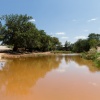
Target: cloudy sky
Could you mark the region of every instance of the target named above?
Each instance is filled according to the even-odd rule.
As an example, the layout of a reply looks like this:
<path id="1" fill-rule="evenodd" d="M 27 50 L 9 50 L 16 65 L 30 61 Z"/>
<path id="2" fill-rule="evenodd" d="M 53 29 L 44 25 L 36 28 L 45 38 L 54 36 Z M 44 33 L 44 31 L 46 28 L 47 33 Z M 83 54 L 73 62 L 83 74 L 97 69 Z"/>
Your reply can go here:
<path id="1" fill-rule="evenodd" d="M 31 16 L 35 19 L 31 20 L 31 21 L 36 24 L 37 28 L 40 29 L 44 29 L 47 34 L 58 37 L 61 42 L 64 43 L 67 39 L 67 41 L 74 42 L 78 39 L 81 38 L 85 39 L 88 35 L 90 33 L 94 33 L 92 32 L 99 33 L 100 33 L 100 0 L 0 0 L 0 15 L 9 14 L 26 14 Z"/>

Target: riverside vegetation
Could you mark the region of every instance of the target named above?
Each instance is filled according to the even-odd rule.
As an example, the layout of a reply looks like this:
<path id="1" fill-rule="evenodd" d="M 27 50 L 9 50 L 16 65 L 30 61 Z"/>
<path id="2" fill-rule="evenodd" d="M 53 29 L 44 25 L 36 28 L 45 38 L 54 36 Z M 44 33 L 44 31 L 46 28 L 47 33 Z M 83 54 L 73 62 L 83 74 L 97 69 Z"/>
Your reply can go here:
<path id="1" fill-rule="evenodd" d="M 84 58 L 89 59 L 95 60 L 94 61 L 98 64 L 96 65 L 100 66 L 100 53 L 97 53 L 95 49 L 90 49 L 93 48 L 97 48 L 95 47 L 100 46 L 100 34 L 92 33 L 89 34 L 87 39 L 80 39 L 78 40 L 74 43 L 73 44 L 67 41 L 66 40 L 64 47 L 61 43 L 57 37 L 53 37 L 49 35 L 43 30 L 39 30 L 36 26 L 32 21 L 33 20 L 32 16 L 24 15 L 20 14 L 22 15 L 15 14 L 16 15 L 12 14 L 8 15 L 4 15 L 0 17 L 0 39 L 2 42 L 2 44 L 7 45 L 13 48 L 13 52 L 22 52 L 20 53 L 27 52 L 39 52 L 52 51 L 53 53 L 57 53 L 61 52 L 66 53 L 72 52 L 79 53 L 85 52 L 86 53 L 82 54 Z"/>
<path id="2" fill-rule="evenodd" d="M 99 54 L 95 48 L 90 49 L 88 52 L 86 52 L 82 53 L 82 57 L 89 60 L 93 60 L 96 66 L 99 67 L 100 67 L 100 52 Z"/>
<path id="3" fill-rule="evenodd" d="M 0 18 L 1 19 L 0 30 L 0 37 L 2 42 L 3 40 L 3 44 L 4 44 L 12 46 L 13 50 L 14 51 L 18 51 L 18 50 L 20 47 L 22 51 L 26 51 L 26 50 L 31 52 L 34 51 L 48 51 L 55 50 L 57 45 L 57 47 L 59 47 L 61 43 L 59 42 L 58 38 L 54 37 L 51 37 L 49 34 L 48 36 L 44 30 L 41 30 L 37 29 L 36 25 L 35 24 L 31 22 L 33 18 L 31 16 L 23 15 L 19 15 L 15 14 L 17 15 L 10 14 L 12 15 L 5 15 Z M 3 25 L 2 26 L 2 21 L 6 23 Z"/>

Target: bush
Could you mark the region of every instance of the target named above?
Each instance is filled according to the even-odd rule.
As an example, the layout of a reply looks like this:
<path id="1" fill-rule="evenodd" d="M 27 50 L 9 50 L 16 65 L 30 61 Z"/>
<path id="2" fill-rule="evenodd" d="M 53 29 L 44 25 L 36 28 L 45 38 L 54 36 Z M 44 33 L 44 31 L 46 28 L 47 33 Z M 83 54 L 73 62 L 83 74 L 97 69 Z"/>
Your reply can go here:
<path id="1" fill-rule="evenodd" d="M 84 52 L 82 55 L 82 57 L 83 57 L 89 60 L 93 60 L 97 57 L 95 56 L 97 52 L 95 48 L 90 49 L 88 52 Z"/>
<path id="2" fill-rule="evenodd" d="M 99 67 L 100 67 L 100 57 L 98 57 L 95 61 L 96 66 Z"/>
<path id="3" fill-rule="evenodd" d="M 100 67 L 100 53 L 97 53 L 96 49 L 94 48 L 90 49 L 88 52 L 84 52 L 82 55 L 82 57 L 89 60 L 93 60 L 96 66 L 99 67 Z"/>

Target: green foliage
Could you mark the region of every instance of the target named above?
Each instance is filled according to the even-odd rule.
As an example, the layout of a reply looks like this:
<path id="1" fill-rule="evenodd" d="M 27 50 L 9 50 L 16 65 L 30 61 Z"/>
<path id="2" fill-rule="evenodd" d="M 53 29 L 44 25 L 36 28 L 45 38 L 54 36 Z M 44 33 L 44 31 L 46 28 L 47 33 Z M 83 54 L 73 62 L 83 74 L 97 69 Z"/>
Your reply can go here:
<path id="1" fill-rule="evenodd" d="M 95 60 L 94 61 L 96 66 L 99 67 L 100 67 L 100 53 L 96 53 L 95 56 Z"/>
<path id="2" fill-rule="evenodd" d="M 2 33 L 4 28 L 3 27 L 1 21 L 0 23 L 0 41 L 2 41 L 3 37 Z"/>
<path id="3" fill-rule="evenodd" d="M 77 53 L 88 51 L 90 47 L 89 46 L 88 40 L 84 40 L 80 39 L 74 43 L 73 46 L 73 51 L 75 52 L 79 52 Z"/>
<path id="4" fill-rule="evenodd" d="M 72 50 L 72 44 L 70 42 L 66 41 L 64 47 L 65 45 L 65 50 L 68 51 Z"/>
<path id="5" fill-rule="evenodd" d="M 89 51 L 90 48 L 95 47 L 95 49 L 97 45 L 100 45 L 100 34 L 97 34 L 93 33 L 89 34 L 88 39 L 81 39 L 77 40 L 74 44 L 70 44 L 72 43 L 66 41 L 64 46 L 64 48 L 61 44 L 58 39 L 59 38 L 49 36 L 49 34 L 48 36 L 44 30 L 38 30 L 35 25 L 35 24 L 29 21 L 34 18 L 30 17 L 32 16 L 22 15 L 14 14 L 16 15 L 10 14 L 12 15 L 5 15 L 1 17 L 0 18 L 0 40 L 2 40 L 4 45 L 5 44 L 8 45 L 13 46 L 13 50 L 16 51 L 19 49 L 17 48 L 25 48 L 25 50 L 34 51 L 46 51 L 63 50 L 76 52 L 81 53 L 79 52 L 84 52 Z M 2 24 L 2 19 L 4 24 L 3 26 Z"/>
<path id="6" fill-rule="evenodd" d="M 99 67 L 100 67 L 100 54 L 99 56 L 95 61 L 96 66 Z"/>
<path id="7" fill-rule="evenodd" d="M 91 48 L 94 47 L 96 47 L 100 42 L 100 34 L 90 33 L 92 34 L 89 34 L 88 38 L 89 44 Z"/>
<path id="8" fill-rule="evenodd" d="M 72 48 L 73 52 L 84 52 L 88 51 L 92 48 L 95 48 L 100 45 L 100 34 L 91 33 L 91 35 L 90 33 L 87 39 L 80 39 L 75 42 L 72 46 L 73 50 Z"/>
<path id="9" fill-rule="evenodd" d="M 96 39 L 98 42 L 100 39 L 100 34 L 92 33 L 90 33 L 88 37 L 89 40 L 94 39 Z"/>
<path id="10" fill-rule="evenodd" d="M 13 45 L 15 49 L 16 48 L 17 50 L 18 46 L 19 48 L 21 44 L 23 46 L 22 47 L 24 46 L 22 44 L 25 44 L 21 42 L 23 42 L 23 40 L 21 37 L 26 34 L 29 33 L 27 32 L 33 30 L 33 25 L 35 29 L 35 25 L 34 25 L 30 22 L 28 21 L 32 19 L 32 17 L 31 16 L 23 15 L 16 15 L 18 14 L 14 15 L 13 14 L 11 15 L 6 15 L 2 16 L 2 18 L 5 22 L 5 26 L 4 24 L 5 28 L 5 30 L 6 31 L 2 32 L 3 37 L 4 35 L 3 42 L 4 44 Z M 19 42 L 19 36 L 22 40 L 22 41 L 20 40 Z"/>
<path id="11" fill-rule="evenodd" d="M 96 49 L 94 48 L 91 49 L 87 52 L 82 53 L 82 57 L 89 60 L 93 60 L 96 66 L 99 67 L 100 67 L 100 53 L 97 53 Z"/>
<path id="12" fill-rule="evenodd" d="M 96 57 L 96 53 L 97 53 L 95 48 L 90 49 L 88 52 L 84 52 L 82 55 L 82 57 L 83 57 L 89 60 L 94 60 Z"/>
<path id="13" fill-rule="evenodd" d="M 95 58 L 99 58 L 100 57 L 100 53 L 97 53 L 96 51 Z"/>
<path id="14" fill-rule="evenodd" d="M 33 50 L 36 51 L 44 51 L 55 50 L 60 43 L 58 39 L 59 38 L 54 37 L 50 37 L 50 36 L 46 34 L 44 30 L 38 30 L 35 25 L 35 24 L 29 21 L 34 18 L 30 17 L 32 16 L 22 15 L 16 15 L 18 14 L 14 15 L 12 14 L 10 15 L 5 15 L 0 18 L 1 19 L 5 21 L 5 25 L 3 26 L 0 25 L 1 26 L 0 31 L 0 38 L 3 42 L 4 44 L 11 45 L 13 46 L 13 50 L 16 51 L 19 49 L 17 48 L 25 48 L 26 50 L 33 51 Z"/>

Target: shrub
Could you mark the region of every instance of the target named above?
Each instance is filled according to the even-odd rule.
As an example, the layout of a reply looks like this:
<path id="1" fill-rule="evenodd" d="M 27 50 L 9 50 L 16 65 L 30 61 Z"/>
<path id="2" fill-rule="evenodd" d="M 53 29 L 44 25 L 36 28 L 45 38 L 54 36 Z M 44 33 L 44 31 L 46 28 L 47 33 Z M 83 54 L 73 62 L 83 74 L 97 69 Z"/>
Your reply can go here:
<path id="1" fill-rule="evenodd" d="M 99 67 L 100 67 L 100 57 L 98 57 L 95 61 L 96 66 Z"/>

